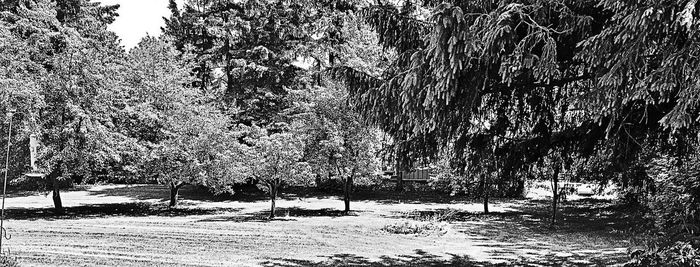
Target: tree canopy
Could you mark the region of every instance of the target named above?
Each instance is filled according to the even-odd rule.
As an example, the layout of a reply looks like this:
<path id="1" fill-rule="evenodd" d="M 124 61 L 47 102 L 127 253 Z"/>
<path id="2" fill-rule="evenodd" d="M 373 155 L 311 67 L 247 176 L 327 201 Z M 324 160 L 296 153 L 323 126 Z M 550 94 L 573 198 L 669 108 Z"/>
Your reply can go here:
<path id="1" fill-rule="evenodd" d="M 629 3 L 622 1 L 534 1 L 403 1 L 399 4 L 381 3 L 363 9 L 364 18 L 376 31 L 383 46 L 396 51 L 397 57 L 379 77 L 346 67 L 335 68 L 334 72 L 345 78 L 358 105 L 365 115 L 400 141 L 399 147 L 406 163 L 425 157 L 434 157 L 444 148 L 454 151 L 455 160 L 463 166 L 480 166 L 466 161 L 479 162 L 485 154 L 494 154 L 506 173 L 514 173 L 560 151 L 588 156 L 596 149 L 612 146 L 619 162 L 630 161 L 646 141 L 658 142 L 669 134 L 683 132 L 686 139 L 693 136 L 697 115 L 694 96 L 688 95 L 696 86 L 693 63 L 697 38 L 695 1 L 666 1 L 662 3 Z M 669 143 L 670 147 L 681 148 L 677 143 Z"/>

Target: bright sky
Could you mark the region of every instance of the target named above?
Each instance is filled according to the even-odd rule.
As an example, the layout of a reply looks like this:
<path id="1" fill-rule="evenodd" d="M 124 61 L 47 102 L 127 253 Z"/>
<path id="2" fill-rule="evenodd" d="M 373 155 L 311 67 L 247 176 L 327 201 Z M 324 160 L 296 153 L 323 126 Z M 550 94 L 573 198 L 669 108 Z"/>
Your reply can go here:
<path id="1" fill-rule="evenodd" d="M 127 50 L 137 45 L 141 38 L 147 35 L 155 36 L 159 36 L 161 33 L 160 27 L 164 25 L 163 17 L 169 17 L 171 12 L 167 9 L 169 0 L 91 0 L 105 4 L 121 4 L 118 11 L 119 15 L 114 23 L 109 28 L 116 33 L 121 38 L 121 42 Z M 180 9 L 185 0 L 177 0 Z"/>

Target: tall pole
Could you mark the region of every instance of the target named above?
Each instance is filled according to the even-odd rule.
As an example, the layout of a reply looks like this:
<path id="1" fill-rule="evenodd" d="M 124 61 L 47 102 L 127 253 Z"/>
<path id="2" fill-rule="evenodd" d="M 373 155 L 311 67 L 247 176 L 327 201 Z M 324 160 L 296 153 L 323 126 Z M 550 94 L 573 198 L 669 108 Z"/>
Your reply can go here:
<path id="1" fill-rule="evenodd" d="M 8 171 L 9 173 L 9 161 L 11 140 L 12 120 L 14 109 L 10 109 L 8 113 L 9 121 L 8 134 L 6 155 L 5 162 L 5 170 L 3 182 L 3 186 L 2 203 L 0 219 L 0 254 L 2 254 L 2 241 L 6 235 L 6 231 L 4 227 L 5 207 L 6 190 Z"/>

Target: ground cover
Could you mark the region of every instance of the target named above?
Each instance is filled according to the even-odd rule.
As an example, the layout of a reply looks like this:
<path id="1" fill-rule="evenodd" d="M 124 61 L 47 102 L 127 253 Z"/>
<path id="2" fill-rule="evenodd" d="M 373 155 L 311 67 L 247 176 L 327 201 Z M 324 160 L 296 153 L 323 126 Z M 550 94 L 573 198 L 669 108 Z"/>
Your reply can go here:
<path id="1" fill-rule="evenodd" d="M 438 197 L 422 194 L 358 195 L 352 205 L 354 211 L 348 216 L 342 215 L 343 202 L 336 196 L 305 191 L 287 194 L 278 203 L 277 219 L 270 221 L 265 218 L 270 203 L 264 198 L 249 196 L 226 199 L 214 197 L 192 187 L 183 189 L 180 209 L 172 210 L 167 209 L 168 190 L 159 185 L 103 185 L 83 187 L 63 193 L 67 214 L 59 217 L 52 216 L 50 199 L 42 194 L 14 193 L 7 200 L 9 222 L 5 223 L 12 238 L 4 244 L 26 266 L 58 265 L 73 266 L 117 265 L 124 266 L 461 266 L 473 266 L 503 264 L 540 265 L 609 265 L 626 261 L 627 248 L 634 245 L 635 223 L 640 220 L 610 200 L 580 199 L 565 203 L 560 226 L 552 228 L 546 222 L 548 214 L 546 199 L 496 200 L 491 209 L 492 215 L 481 215 L 481 202 L 449 197 Z M 399 227 L 425 228 L 429 230 L 408 234 L 388 230 Z"/>

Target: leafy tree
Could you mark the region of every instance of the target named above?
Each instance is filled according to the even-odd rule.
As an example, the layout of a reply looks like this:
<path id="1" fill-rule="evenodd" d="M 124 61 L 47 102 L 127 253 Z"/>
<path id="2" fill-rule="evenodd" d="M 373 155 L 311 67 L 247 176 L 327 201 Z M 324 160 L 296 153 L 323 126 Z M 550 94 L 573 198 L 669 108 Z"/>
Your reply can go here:
<path id="1" fill-rule="evenodd" d="M 74 8 L 80 12 L 64 16 L 62 21 L 58 20 L 57 5 L 49 1 L 37 0 L 25 0 L 3 3 L 3 27 L 7 38 L 23 43 L 30 60 L 35 68 L 26 70 L 36 75 L 33 84 L 39 89 L 38 97 L 44 104 L 26 106 L 24 110 L 32 110 L 27 114 L 36 114 L 34 130 L 41 132 L 42 151 L 41 164 L 46 169 L 53 188 L 53 198 L 57 213 L 63 213 L 58 180 L 76 177 L 95 177 L 108 168 L 109 162 L 121 162 L 120 151 L 126 147 L 117 144 L 129 143 L 128 138 L 120 133 L 111 122 L 112 107 L 120 88 L 118 81 L 122 51 L 117 44 L 115 35 L 105 28 L 115 15 L 115 6 L 104 7 L 85 1 L 73 1 Z M 11 99 L 7 103 L 16 103 L 22 99 Z M 33 116 L 25 116 L 26 121 Z"/>
<path id="2" fill-rule="evenodd" d="M 30 27 L 31 22 L 23 19 L 16 21 L 7 18 L 14 16 L 7 10 L 11 7 L 3 2 L 0 6 L 0 56 L 0 109 L 3 113 L 2 118 L 3 126 L 0 130 L 0 143 L 4 145 L 11 142 L 10 158 L 14 159 L 10 161 L 11 166 L 5 166 L 5 152 L 0 155 L 2 169 L 8 168 L 8 180 L 13 181 L 24 174 L 28 165 L 28 150 L 22 148 L 28 135 L 35 132 L 37 123 L 32 123 L 31 117 L 36 115 L 34 111 L 43 105 L 43 99 L 41 95 L 41 80 L 47 72 L 40 61 L 31 60 L 44 52 L 40 50 L 48 44 L 48 36 L 44 35 L 33 44 L 28 43 L 21 35 L 16 34 L 20 23 Z M 8 141 L 7 125 L 9 119 L 12 119 L 12 135 Z M 11 109 L 17 110 L 12 118 L 5 117 L 6 112 Z"/>
<path id="3" fill-rule="evenodd" d="M 275 218 L 275 201 L 282 186 L 305 185 L 310 182 L 311 173 L 310 168 L 308 163 L 302 161 L 304 145 L 302 141 L 296 136 L 291 133 L 278 133 L 267 135 L 266 131 L 254 126 L 251 132 L 254 133 L 245 138 L 248 142 L 253 144 L 248 151 L 247 156 L 247 175 L 253 177 L 259 182 L 258 186 L 267 192 L 270 197 L 271 202 L 271 206 L 269 218 Z"/>
<path id="4" fill-rule="evenodd" d="M 148 155 L 146 162 L 139 166 L 147 177 L 155 177 L 155 180 L 170 187 L 170 207 L 176 207 L 179 189 L 186 184 L 194 184 L 207 185 L 208 180 L 227 173 L 231 150 L 226 147 L 231 141 L 227 132 L 229 121 L 205 93 L 196 88 L 191 87 L 190 65 L 188 55 L 178 52 L 168 40 L 146 37 L 134 48 L 129 53 L 129 71 L 127 108 L 123 110 L 124 125 L 129 135 L 137 139 Z"/>
<path id="5" fill-rule="evenodd" d="M 325 175 L 341 180 L 343 185 L 344 212 L 350 212 L 350 199 L 354 181 L 358 178 L 371 178 L 378 172 L 380 163 L 377 156 L 379 142 L 375 128 L 364 123 L 358 113 L 353 111 L 347 102 L 347 93 L 343 87 L 330 84 L 324 88 L 318 88 L 307 93 L 306 98 L 310 104 L 304 118 L 302 129 L 306 139 L 306 148 L 305 157 L 313 166 L 317 175 Z"/>

